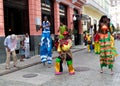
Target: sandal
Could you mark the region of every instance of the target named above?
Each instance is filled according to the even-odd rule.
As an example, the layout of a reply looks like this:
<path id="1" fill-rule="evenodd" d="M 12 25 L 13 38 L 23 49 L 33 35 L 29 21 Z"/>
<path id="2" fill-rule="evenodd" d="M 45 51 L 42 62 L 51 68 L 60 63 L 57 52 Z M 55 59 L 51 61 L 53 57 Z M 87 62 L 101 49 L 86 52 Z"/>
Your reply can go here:
<path id="1" fill-rule="evenodd" d="M 10 67 L 6 67 L 5 69 L 10 69 Z"/>

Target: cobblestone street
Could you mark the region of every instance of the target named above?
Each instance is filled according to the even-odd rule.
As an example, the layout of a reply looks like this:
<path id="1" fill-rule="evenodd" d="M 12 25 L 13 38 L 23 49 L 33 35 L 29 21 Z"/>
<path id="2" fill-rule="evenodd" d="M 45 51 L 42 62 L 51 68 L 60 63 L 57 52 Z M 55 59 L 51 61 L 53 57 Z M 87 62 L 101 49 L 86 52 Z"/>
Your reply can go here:
<path id="1" fill-rule="evenodd" d="M 48 65 L 44 66 L 41 64 L 36 65 L 22 70 L 5 75 L 0 77 L 0 86 L 35 86 L 119 86 L 120 82 L 120 60 L 119 56 L 116 58 L 114 66 L 114 75 L 112 75 L 110 74 L 110 70 L 106 68 L 104 68 L 104 73 L 102 74 L 100 73 L 99 60 L 99 55 L 95 55 L 92 51 L 92 53 L 88 53 L 86 49 L 84 50 L 73 53 L 73 63 L 76 71 L 75 75 L 70 76 L 67 70 L 67 66 L 63 62 L 64 70 L 63 74 L 58 76 L 54 75 L 54 63 L 53 64 L 51 68 L 48 68 Z M 118 52 L 119 52 L 120 46 L 119 41 L 116 41 L 116 44 Z M 54 62 L 54 60 L 52 61 Z M 25 76 L 26 74 L 26 78 Z"/>

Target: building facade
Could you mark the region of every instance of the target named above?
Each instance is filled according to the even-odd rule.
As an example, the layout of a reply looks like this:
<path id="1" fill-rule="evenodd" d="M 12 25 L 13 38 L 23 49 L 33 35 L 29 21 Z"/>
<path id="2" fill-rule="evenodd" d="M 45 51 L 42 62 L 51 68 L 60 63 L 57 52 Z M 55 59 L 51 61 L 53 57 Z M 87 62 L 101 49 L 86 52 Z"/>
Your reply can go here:
<path id="1" fill-rule="evenodd" d="M 120 30 L 120 14 L 119 16 L 120 12 L 119 10 L 120 6 L 120 1 L 118 0 L 110 0 L 111 2 L 111 6 L 109 12 L 111 20 L 114 25 L 116 29 Z"/>
<path id="2" fill-rule="evenodd" d="M 83 30 L 85 31 L 89 29 L 90 27 L 90 25 L 92 25 L 94 29 L 94 31 L 95 33 L 98 29 L 98 22 L 102 15 L 106 15 L 109 16 L 109 12 L 110 2 L 109 0 L 87 0 L 85 5 L 83 7 L 83 14 L 88 15 L 89 16 L 89 20 L 85 21 L 83 21 L 83 27 L 84 29 Z"/>
<path id="3" fill-rule="evenodd" d="M 31 49 L 32 50 L 36 53 L 34 54 L 38 54 L 38 43 L 40 42 L 40 38 L 41 36 L 42 30 L 37 31 L 36 28 L 37 25 L 41 25 L 43 20 L 43 17 L 46 16 L 47 16 L 49 21 L 50 21 L 51 25 L 51 34 L 55 35 L 54 36 L 58 34 L 58 30 L 60 25 L 60 22 L 62 22 L 68 26 L 68 29 L 75 30 L 73 29 L 77 30 L 77 33 L 73 35 L 75 35 L 75 41 L 74 41 L 76 45 L 81 44 L 82 36 L 83 33 L 81 20 L 75 21 L 74 23 L 73 18 L 73 14 L 78 13 L 76 14 L 81 14 L 81 10 L 86 0 L 0 0 L 0 45 L 0 51 L 3 51 L 4 49 L 3 42 L 5 37 L 10 34 L 15 33 L 13 34 L 19 35 L 27 33 L 29 33 L 30 37 L 30 41 Z"/>

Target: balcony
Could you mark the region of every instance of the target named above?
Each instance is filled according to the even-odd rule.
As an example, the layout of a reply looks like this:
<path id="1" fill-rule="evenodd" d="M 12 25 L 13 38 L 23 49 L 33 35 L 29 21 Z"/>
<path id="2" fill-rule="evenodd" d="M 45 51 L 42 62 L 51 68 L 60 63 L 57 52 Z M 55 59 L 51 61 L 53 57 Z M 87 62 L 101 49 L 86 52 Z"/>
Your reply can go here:
<path id="1" fill-rule="evenodd" d="M 93 0 L 87 0 L 85 4 L 85 7 L 88 7 L 100 12 L 101 13 L 107 15 L 108 13 L 105 9 L 96 2 Z"/>

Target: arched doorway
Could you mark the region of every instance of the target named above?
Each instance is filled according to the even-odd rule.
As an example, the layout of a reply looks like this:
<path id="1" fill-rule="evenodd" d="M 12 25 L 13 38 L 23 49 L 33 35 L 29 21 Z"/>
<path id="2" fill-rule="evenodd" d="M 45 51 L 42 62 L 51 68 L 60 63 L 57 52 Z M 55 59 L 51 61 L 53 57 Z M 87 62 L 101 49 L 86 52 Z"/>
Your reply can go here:
<path id="1" fill-rule="evenodd" d="M 53 6 L 54 0 L 41 0 L 42 14 L 42 20 L 43 22 L 44 16 L 47 16 L 49 21 L 50 21 L 51 25 L 50 31 L 51 29 L 51 34 L 54 34 L 54 4 Z"/>
<path id="2" fill-rule="evenodd" d="M 14 34 L 18 35 L 26 33 L 26 32 L 29 33 L 29 23 L 28 8 L 28 0 L 3 0 L 4 6 L 4 17 L 5 25 L 4 23 L 5 29 L 5 34 L 6 36 L 14 33 Z"/>

